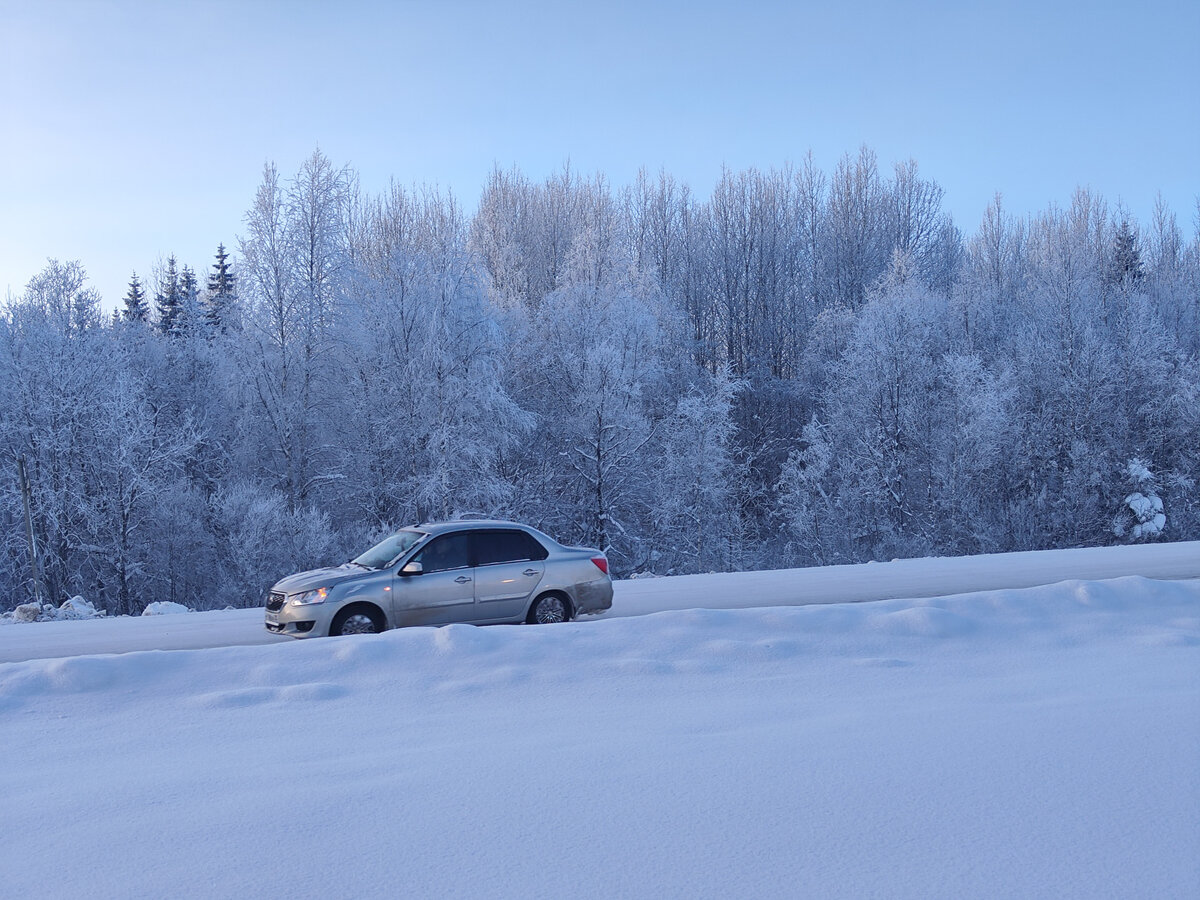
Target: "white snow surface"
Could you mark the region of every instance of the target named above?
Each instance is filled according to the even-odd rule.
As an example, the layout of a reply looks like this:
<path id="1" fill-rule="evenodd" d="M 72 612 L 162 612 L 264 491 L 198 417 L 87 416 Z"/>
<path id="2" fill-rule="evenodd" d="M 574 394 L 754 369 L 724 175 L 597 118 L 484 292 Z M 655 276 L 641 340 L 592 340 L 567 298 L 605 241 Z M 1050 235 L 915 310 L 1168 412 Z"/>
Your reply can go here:
<path id="1" fill-rule="evenodd" d="M 795 571 L 622 582 L 614 612 L 655 599 L 629 592 L 649 585 L 661 607 L 699 606 L 721 596 L 740 609 L 670 609 L 647 615 L 610 615 L 557 626 L 412 628 L 380 635 L 186 650 L 78 656 L 82 627 L 137 632 L 125 645 L 173 644 L 178 627 L 237 634 L 250 611 L 19 625 L 0 629 L 0 644 L 42 630 L 44 658 L 0 664 L 0 732 L 7 762 L 0 770 L 0 896 L 121 897 L 947 897 L 1194 897 L 1200 889 L 1200 581 L 1162 581 L 1133 576 L 917 599 L 750 608 L 752 596 L 782 604 L 809 601 Z M 900 568 L 936 573 L 947 560 L 912 561 Z M 976 557 L 981 580 L 995 562 Z"/>

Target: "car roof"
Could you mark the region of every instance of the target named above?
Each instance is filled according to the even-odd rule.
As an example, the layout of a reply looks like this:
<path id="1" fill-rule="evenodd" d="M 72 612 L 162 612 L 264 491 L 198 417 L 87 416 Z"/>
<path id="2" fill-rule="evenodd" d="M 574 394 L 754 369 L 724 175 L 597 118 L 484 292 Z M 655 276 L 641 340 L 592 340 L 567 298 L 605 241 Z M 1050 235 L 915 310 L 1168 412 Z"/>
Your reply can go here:
<path id="1" fill-rule="evenodd" d="M 422 531 L 432 534 L 438 534 L 454 530 L 474 530 L 499 528 L 516 529 L 528 532 L 537 531 L 529 526 L 512 521 L 504 520 L 473 519 L 469 520 L 429 522 L 411 526 L 413 529 Z"/>
<path id="2" fill-rule="evenodd" d="M 466 519 L 449 521 L 427 522 L 409 526 L 405 530 L 419 531 L 430 537 L 453 531 L 501 529 L 518 530 L 530 535 L 549 550 L 556 549 L 579 549 L 569 547 L 543 531 L 533 526 L 511 520 L 489 519 Z"/>

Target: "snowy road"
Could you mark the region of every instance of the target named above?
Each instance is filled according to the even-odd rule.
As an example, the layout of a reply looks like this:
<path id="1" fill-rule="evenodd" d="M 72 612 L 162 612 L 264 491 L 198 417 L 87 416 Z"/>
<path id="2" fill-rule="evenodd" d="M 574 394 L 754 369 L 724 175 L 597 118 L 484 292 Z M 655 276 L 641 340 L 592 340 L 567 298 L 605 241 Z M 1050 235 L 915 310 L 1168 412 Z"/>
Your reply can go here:
<path id="1" fill-rule="evenodd" d="M 754 608 L 931 597 L 979 591 L 1029 587 L 1069 580 L 1093 581 L 1132 575 L 1169 580 L 1200 577 L 1200 541 L 1146 545 L 998 554 L 953 558 L 916 559 L 858 565 L 639 579 L 615 583 L 614 606 L 602 619 L 645 615 L 669 610 Z M 151 650 L 176 650 L 285 643 L 295 639 L 272 635 L 264 630 L 260 608 L 177 615 L 37 623 L 0 628 L 0 662 Z"/>

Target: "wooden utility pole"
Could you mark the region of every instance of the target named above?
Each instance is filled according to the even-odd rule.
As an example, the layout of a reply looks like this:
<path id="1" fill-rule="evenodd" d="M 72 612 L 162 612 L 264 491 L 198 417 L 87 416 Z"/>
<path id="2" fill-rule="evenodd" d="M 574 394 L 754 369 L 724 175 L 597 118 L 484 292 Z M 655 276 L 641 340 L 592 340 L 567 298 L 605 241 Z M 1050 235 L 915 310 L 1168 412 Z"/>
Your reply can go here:
<path id="1" fill-rule="evenodd" d="M 18 455 L 17 460 L 20 489 L 23 501 L 25 521 L 35 599 L 40 606 L 42 602 L 42 593 L 39 564 L 32 522 L 31 505 L 31 493 L 29 481 L 27 475 L 24 456 Z"/>

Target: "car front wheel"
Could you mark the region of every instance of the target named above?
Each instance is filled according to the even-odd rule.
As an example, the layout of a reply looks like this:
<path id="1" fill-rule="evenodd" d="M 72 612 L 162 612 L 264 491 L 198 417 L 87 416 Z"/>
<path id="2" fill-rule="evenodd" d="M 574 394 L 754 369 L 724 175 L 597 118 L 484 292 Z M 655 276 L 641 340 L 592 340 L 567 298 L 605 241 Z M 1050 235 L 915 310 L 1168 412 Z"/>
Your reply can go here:
<path id="1" fill-rule="evenodd" d="M 346 609 L 337 614 L 331 624 L 329 634 L 333 636 L 356 634 L 372 634 L 381 632 L 383 628 L 383 622 L 378 614 L 364 607 Z"/>

